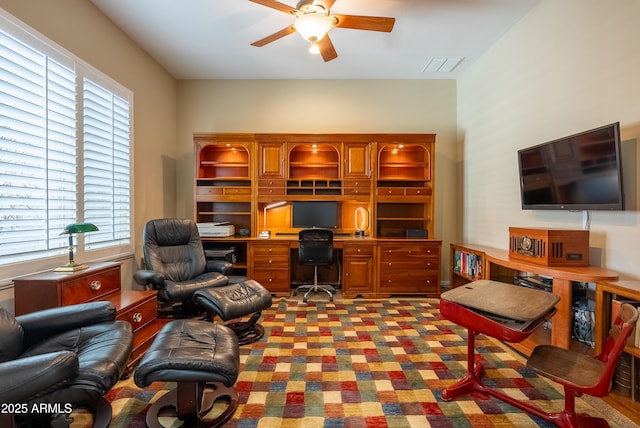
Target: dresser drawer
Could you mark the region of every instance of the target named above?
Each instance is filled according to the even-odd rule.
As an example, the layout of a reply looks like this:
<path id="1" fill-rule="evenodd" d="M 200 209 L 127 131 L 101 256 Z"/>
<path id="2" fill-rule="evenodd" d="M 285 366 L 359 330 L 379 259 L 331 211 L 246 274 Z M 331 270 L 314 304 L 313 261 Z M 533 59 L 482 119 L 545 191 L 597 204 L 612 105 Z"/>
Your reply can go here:
<path id="1" fill-rule="evenodd" d="M 95 300 L 108 294 L 120 290 L 120 265 L 111 269 L 105 270 L 95 274 L 83 277 L 63 283 L 60 287 L 61 299 L 61 305 L 63 306 L 87 302 Z"/>

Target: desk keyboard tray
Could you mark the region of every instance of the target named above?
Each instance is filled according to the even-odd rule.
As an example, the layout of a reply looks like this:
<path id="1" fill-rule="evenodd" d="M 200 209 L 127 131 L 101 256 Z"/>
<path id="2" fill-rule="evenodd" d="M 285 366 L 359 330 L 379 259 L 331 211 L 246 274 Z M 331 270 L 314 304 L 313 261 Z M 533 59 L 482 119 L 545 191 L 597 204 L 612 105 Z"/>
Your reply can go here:
<path id="1" fill-rule="evenodd" d="M 559 300 L 559 296 L 548 292 L 490 280 L 478 280 L 447 291 L 441 295 L 442 299 L 479 311 L 496 315 L 503 318 L 526 322 L 539 319 L 551 310 Z"/>

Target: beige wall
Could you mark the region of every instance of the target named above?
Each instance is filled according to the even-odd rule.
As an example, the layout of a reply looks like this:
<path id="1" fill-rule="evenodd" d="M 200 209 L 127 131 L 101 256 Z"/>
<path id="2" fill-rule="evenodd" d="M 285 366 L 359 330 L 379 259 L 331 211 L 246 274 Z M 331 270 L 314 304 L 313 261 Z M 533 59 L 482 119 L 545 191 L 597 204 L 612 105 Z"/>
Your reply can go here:
<path id="1" fill-rule="evenodd" d="M 346 132 L 367 132 L 436 133 L 435 196 L 435 237 L 443 240 L 443 275 L 448 279 L 448 245 L 456 230 L 452 215 L 456 210 L 455 194 L 450 189 L 455 188 L 456 130 L 456 83 L 451 80 L 210 80 L 206 81 L 180 81 L 178 87 L 178 169 L 180 173 L 177 178 L 178 215 L 193 218 L 193 193 L 194 159 L 192 133 L 197 132 Z"/>
<path id="2" fill-rule="evenodd" d="M 131 287 L 132 269 L 136 268 L 141 256 L 139 235 L 144 222 L 151 218 L 175 215 L 176 103 L 176 80 L 136 45 L 95 7 L 91 2 L 83 0 L 0 0 L 0 7 L 105 74 L 134 92 L 134 166 L 135 170 L 134 185 L 134 201 L 136 257 L 123 263 L 123 287 Z M 0 301 L 5 300 L 6 292 L 0 295 Z"/>
<path id="3" fill-rule="evenodd" d="M 636 148 L 640 133 L 640 2 L 633 0 L 602 1 L 596 0 L 542 0 L 532 11 L 485 54 L 458 82 L 458 129 L 459 207 L 463 241 L 508 248 L 508 226 L 535 227 L 582 228 L 582 212 L 524 211 L 520 206 L 516 151 L 522 148 L 613 122 L 620 122 L 623 145 L 625 183 L 628 208 L 623 212 L 591 212 L 591 262 L 614 270 L 625 276 L 640 278 L 639 248 L 640 236 L 640 217 L 638 213 L 638 157 Z"/>

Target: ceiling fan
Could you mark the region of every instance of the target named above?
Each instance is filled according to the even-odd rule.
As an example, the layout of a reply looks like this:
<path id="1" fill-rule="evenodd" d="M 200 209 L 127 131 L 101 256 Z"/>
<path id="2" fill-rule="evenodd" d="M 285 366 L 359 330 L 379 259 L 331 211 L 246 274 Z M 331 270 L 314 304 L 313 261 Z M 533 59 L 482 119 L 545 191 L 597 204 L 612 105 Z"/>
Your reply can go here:
<path id="1" fill-rule="evenodd" d="M 325 62 L 335 59 L 338 55 L 329 37 L 328 32 L 332 27 L 385 32 L 391 32 L 396 18 L 369 16 L 331 14 L 330 9 L 337 0 L 300 0 L 295 8 L 273 0 L 249 0 L 255 3 L 292 15 L 296 17 L 294 23 L 279 31 L 253 43 L 253 46 L 261 47 L 292 33 L 297 32 L 305 39 L 311 43 L 310 52 L 321 54 Z"/>

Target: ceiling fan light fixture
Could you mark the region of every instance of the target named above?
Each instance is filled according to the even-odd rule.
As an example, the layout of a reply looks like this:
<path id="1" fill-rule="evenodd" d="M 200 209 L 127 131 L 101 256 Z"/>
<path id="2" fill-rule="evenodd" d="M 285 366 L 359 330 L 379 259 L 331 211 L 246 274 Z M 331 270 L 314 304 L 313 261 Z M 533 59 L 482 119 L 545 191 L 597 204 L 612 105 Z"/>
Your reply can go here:
<path id="1" fill-rule="evenodd" d="M 296 31 L 306 40 L 311 42 L 315 42 L 322 39 L 332 27 L 332 21 L 329 16 L 321 13 L 307 13 L 298 17 L 293 25 Z"/>
<path id="2" fill-rule="evenodd" d="M 320 54 L 320 49 L 316 42 L 312 42 L 310 46 L 308 51 L 312 54 L 316 55 Z"/>

